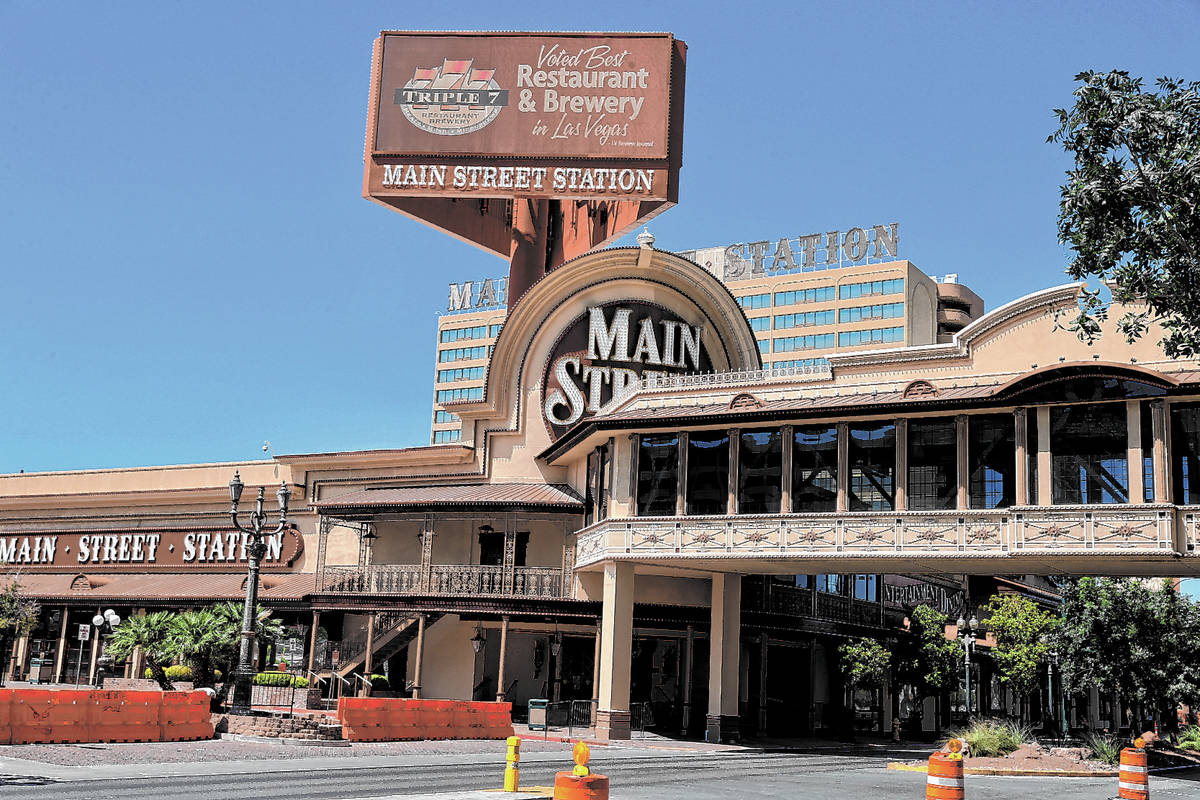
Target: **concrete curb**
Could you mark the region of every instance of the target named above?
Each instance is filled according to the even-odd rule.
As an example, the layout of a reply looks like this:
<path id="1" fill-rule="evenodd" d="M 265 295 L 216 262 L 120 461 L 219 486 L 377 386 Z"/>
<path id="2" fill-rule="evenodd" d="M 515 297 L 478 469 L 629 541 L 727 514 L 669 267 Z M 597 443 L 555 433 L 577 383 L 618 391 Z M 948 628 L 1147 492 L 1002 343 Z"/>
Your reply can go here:
<path id="1" fill-rule="evenodd" d="M 1014 769 L 975 767 L 964 767 L 964 774 L 979 775 L 1022 777 L 1045 777 L 1088 778 L 1117 777 L 1119 773 L 1115 770 L 1090 771 L 1086 770 L 1054 770 Z M 890 770 L 927 773 L 928 765 L 913 765 L 896 762 L 889 762 L 886 768 Z"/>

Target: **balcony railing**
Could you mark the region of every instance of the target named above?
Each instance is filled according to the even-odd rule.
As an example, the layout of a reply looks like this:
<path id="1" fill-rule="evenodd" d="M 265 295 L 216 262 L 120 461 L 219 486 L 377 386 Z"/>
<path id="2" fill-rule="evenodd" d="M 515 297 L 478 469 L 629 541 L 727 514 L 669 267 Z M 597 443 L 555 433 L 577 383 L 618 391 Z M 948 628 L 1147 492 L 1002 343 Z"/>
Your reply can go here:
<path id="1" fill-rule="evenodd" d="M 818 557 L 975 556 L 1127 554 L 1168 556 L 1200 543 L 1200 515 L 1187 514 L 1177 543 L 1176 507 L 1148 504 L 1080 506 L 1028 507 L 986 510 L 919 512 L 862 512 L 834 514 L 747 515 L 695 517 L 646 517 L 606 520 L 583 530 L 578 535 L 575 566 L 582 567 L 610 558 L 630 559 L 762 557 Z"/>
<path id="2" fill-rule="evenodd" d="M 505 567 L 477 565 L 430 565 L 428 575 L 423 576 L 420 564 L 375 564 L 362 567 L 352 566 L 330 566 L 325 568 L 320 583 L 321 591 L 337 593 L 400 594 L 499 597 L 564 598 L 561 567 L 515 567 L 506 582 Z"/>
<path id="3" fill-rule="evenodd" d="M 852 623 L 877 627 L 883 624 L 883 609 L 879 603 L 816 591 L 812 589 L 764 581 L 746 584 L 743 599 L 743 608 L 793 616 Z"/>

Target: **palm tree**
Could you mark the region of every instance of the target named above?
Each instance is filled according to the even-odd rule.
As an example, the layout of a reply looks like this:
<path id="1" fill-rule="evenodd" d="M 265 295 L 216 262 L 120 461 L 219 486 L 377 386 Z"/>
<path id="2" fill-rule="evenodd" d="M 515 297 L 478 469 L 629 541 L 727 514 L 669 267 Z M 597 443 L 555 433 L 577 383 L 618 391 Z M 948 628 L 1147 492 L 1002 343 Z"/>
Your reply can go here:
<path id="1" fill-rule="evenodd" d="M 113 631 L 108 640 L 107 652 L 119 659 L 127 658 L 135 649 L 140 648 L 153 677 L 164 691 L 169 691 L 174 689 L 163 668 L 163 664 L 171 658 L 172 649 L 170 640 L 172 617 L 172 612 L 163 611 L 141 616 L 136 615 L 127 619 Z"/>
<path id="2" fill-rule="evenodd" d="M 223 602 L 206 609 L 214 618 L 215 644 L 211 664 L 223 670 L 224 680 L 213 701 L 214 709 L 221 707 L 234 685 L 239 655 L 243 613 L 243 605 L 235 602 Z M 270 618 L 271 611 L 260 606 L 256 608 L 255 623 L 256 638 L 260 645 L 270 644 L 283 636 L 283 623 Z"/>
<path id="3" fill-rule="evenodd" d="M 215 659 L 219 658 L 224 634 L 219 617 L 210 608 L 196 611 L 188 611 L 175 614 L 171 621 L 167 645 L 175 658 L 187 664 L 191 670 L 195 687 L 213 687 L 215 683 Z"/>

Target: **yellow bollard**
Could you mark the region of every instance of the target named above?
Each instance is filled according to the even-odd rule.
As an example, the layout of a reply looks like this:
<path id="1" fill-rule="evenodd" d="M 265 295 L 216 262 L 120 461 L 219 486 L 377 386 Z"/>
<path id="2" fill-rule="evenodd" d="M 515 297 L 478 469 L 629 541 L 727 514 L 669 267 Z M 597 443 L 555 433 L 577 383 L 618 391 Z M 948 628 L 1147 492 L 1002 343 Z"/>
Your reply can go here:
<path id="1" fill-rule="evenodd" d="M 519 778 L 519 761 L 520 755 L 519 751 L 521 739 L 517 736 L 507 737 L 506 768 L 504 778 L 504 792 L 518 792 Z"/>

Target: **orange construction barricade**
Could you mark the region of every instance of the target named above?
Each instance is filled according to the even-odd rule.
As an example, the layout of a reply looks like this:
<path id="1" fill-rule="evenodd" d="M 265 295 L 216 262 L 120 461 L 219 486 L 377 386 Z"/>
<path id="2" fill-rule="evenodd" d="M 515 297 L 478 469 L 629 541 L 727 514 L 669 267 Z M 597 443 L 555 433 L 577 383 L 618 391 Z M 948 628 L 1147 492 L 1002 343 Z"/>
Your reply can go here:
<path id="1" fill-rule="evenodd" d="M 939 752 L 931 755 L 928 762 L 928 770 L 926 794 L 926 800 L 964 800 L 964 776 L 962 757 L 954 758 L 958 753 L 943 754 Z"/>
<path id="2" fill-rule="evenodd" d="M 14 690 L 10 689 L 0 689 L 0 744 L 11 744 L 12 732 L 12 712 L 13 694 Z"/>
<path id="3" fill-rule="evenodd" d="M 1149 796 L 1148 779 L 1148 763 L 1147 754 L 1144 749 L 1144 741 L 1140 738 L 1134 741 L 1135 747 L 1121 749 L 1118 782 L 1118 797 L 1122 800 L 1148 800 Z"/>
<path id="4" fill-rule="evenodd" d="M 176 692 L 162 692 L 159 728 L 161 741 L 184 741 L 210 739 L 214 736 L 214 729 L 211 719 L 209 695 L 204 691 Z"/>

